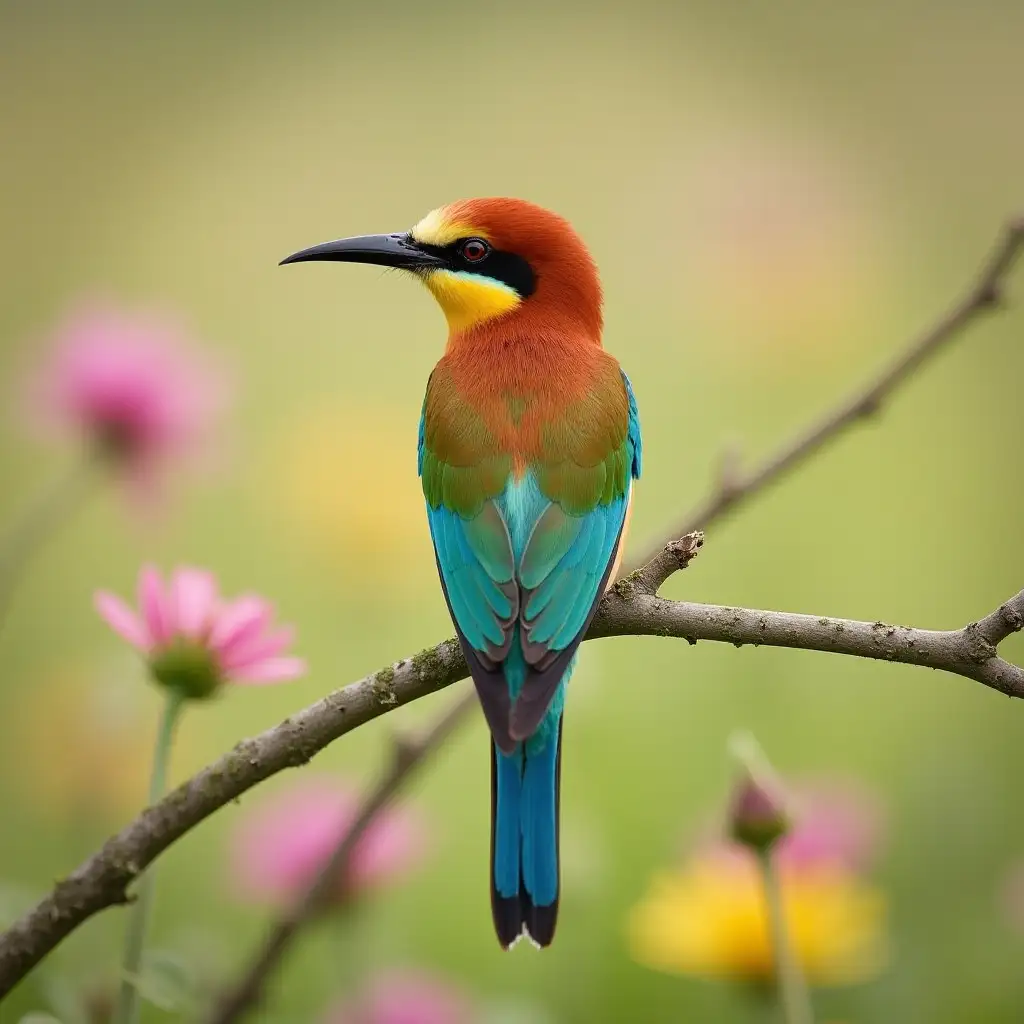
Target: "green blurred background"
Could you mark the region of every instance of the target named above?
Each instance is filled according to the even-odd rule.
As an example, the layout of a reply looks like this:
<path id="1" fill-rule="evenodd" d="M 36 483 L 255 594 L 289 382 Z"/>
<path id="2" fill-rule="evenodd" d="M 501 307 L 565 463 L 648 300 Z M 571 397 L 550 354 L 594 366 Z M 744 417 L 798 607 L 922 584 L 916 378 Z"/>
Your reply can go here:
<path id="1" fill-rule="evenodd" d="M 276 268 L 285 253 L 337 235 L 403 229 L 437 204 L 466 195 L 519 194 L 567 214 L 594 249 L 607 293 L 607 344 L 631 374 L 643 417 L 646 470 L 634 516 L 634 552 L 704 494 L 727 446 L 751 464 L 871 373 L 961 290 L 1007 214 L 1024 203 L 1020 60 L 1024 7 L 1014 2 L 647 2 L 616 5 L 190 2 L 0 3 L 0 380 L 8 398 L 46 331 L 83 294 L 180 311 L 234 372 L 237 396 L 226 442 L 204 477 L 182 480 L 162 517 L 139 523 L 112 490 L 95 499 L 32 565 L 0 642 L 0 873 L 8 902 L 40 893 L 142 805 L 157 705 L 129 655 L 90 609 L 94 587 L 130 591 L 140 560 L 209 564 L 230 592 L 252 587 L 274 597 L 313 669 L 299 684 L 233 694 L 187 715 L 175 755 L 175 780 L 330 690 L 450 634 L 415 479 L 415 436 L 424 382 L 443 345 L 443 318 L 419 286 L 366 268 Z M 998 892 L 1005 869 L 1024 854 L 1024 710 L 962 678 L 820 654 L 618 638 L 586 646 L 569 700 L 564 783 L 565 895 L 558 939 L 550 952 L 501 954 L 491 934 L 486 892 L 488 771 L 484 724 L 475 719 L 421 776 L 410 794 L 434 822 L 435 850 L 420 872 L 376 901 L 347 938 L 328 926 L 305 940 L 281 975 L 263 1021 L 309 1021 L 363 968 L 409 963 L 447 974 L 511 1019 L 546 1021 L 746 1021 L 747 998 L 724 984 L 654 974 L 629 960 L 623 921 L 653 872 L 724 802 L 731 774 L 725 742 L 736 727 L 750 727 L 785 773 L 858 775 L 881 794 L 889 832 L 877 879 L 888 894 L 894 959 L 877 982 L 819 994 L 823 1021 L 1012 1022 L 1024 1017 L 1024 940 L 1007 926 Z M 987 612 L 1024 584 L 1020 386 L 1024 375 L 1024 314 L 1017 307 L 975 329 L 921 372 L 885 413 L 712 532 L 703 555 L 666 592 L 699 600 L 954 628 Z M 226 884 L 225 837 L 247 802 L 221 812 L 162 857 L 153 940 L 229 972 L 264 931 L 266 912 L 237 905 Z M 115 909 L 86 924 L 0 1011 L 4 1023 L 46 1003 L 47 991 L 113 975 L 125 913 Z M 382 765 L 392 731 L 428 719 L 454 695 L 444 692 L 360 730 L 319 755 L 315 767 L 369 780 Z M 72 456 L 27 441 L 12 413 L 0 430 L 0 502 L 8 518 Z M 1006 656 L 1024 659 L 1020 636 L 1005 644 Z"/>

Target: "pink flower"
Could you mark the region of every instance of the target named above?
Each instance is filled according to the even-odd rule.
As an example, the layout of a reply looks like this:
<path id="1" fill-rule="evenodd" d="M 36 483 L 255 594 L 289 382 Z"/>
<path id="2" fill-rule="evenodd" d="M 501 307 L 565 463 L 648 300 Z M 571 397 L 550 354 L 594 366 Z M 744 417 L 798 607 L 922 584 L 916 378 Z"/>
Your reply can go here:
<path id="1" fill-rule="evenodd" d="M 132 481 L 146 488 L 168 461 L 198 447 L 224 401 L 222 382 L 176 327 L 168 320 L 123 312 L 110 307 L 94 306 L 76 311 L 58 330 L 47 362 L 38 373 L 29 394 L 35 419 L 59 432 L 79 436 L 106 454 Z"/>
<path id="2" fill-rule="evenodd" d="M 328 776 L 305 777 L 264 800 L 238 824 L 231 843 L 230 866 L 232 879 L 242 897 L 286 905 L 307 888 L 351 825 L 357 813 L 360 798 L 355 790 Z M 368 887 L 378 886 L 408 871 L 422 856 L 426 841 L 421 821 L 405 809 L 390 807 L 377 816 L 354 848 L 347 878 L 340 883 L 339 899 Z"/>
<path id="3" fill-rule="evenodd" d="M 477 1016 L 465 994 L 448 983 L 423 973 L 403 971 L 390 971 L 380 975 L 370 983 L 365 993 L 356 1001 L 343 1003 L 330 1011 L 324 1020 L 324 1024 L 470 1024 Z"/>
<path id="4" fill-rule="evenodd" d="M 881 811 L 872 793 L 850 780 L 832 779 L 796 784 L 793 789 L 792 807 L 793 828 L 778 844 L 777 853 L 781 860 L 795 866 L 826 861 L 839 862 L 855 870 L 867 867 L 873 859 L 881 839 Z"/>
<path id="5" fill-rule="evenodd" d="M 117 634 L 145 654 L 156 681 L 193 699 L 211 695 L 222 683 L 265 684 L 293 679 L 305 673 L 304 660 L 284 655 L 295 637 L 293 628 L 273 625 L 273 607 L 261 597 L 247 594 L 227 602 L 220 596 L 212 573 L 189 567 L 175 569 L 166 585 L 155 568 L 146 565 L 140 572 L 138 586 L 138 613 L 113 593 L 98 591 L 93 599 L 98 613 Z"/>

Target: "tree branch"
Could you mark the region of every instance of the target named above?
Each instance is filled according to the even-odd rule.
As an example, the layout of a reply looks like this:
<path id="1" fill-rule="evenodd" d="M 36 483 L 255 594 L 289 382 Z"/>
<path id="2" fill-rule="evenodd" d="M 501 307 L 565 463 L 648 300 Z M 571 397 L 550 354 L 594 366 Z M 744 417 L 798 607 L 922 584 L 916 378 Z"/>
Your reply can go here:
<path id="1" fill-rule="evenodd" d="M 929 666 L 970 678 L 1012 696 L 1024 697 L 1024 670 L 1000 659 L 994 650 L 1001 640 L 1024 625 L 1024 591 L 983 619 L 956 631 L 936 631 L 802 615 L 667 601 L 655 596 L 666 579 L 685 564 L 699 545 L 697 538 L 681 537 L 725 513 L 816 451 L 826 441 L 871 412 L 939 346 L 965 328 L 978 314 L 996 306 L 1005 278 L 1024 243 L 1024 217 L 1011 222 L 969 295 L 920 340 L 888 371 L 822 423 L 754 472 L 725 485 L 670 535 L 681 539 L 670 543 L 605 595 L 587 638 L 631 634 L 799 648 Z M 128 887 L 158 855 L 211 814 L 275 773 L 304 763 L 334 740 L 378 716 L 467 677 L 467 669 L 456 639 L 449 639 L 333 693 L 257 737 L 246 740 L 143 813 L 80 866 L 0 938 L 0 997 L 6 994 L 65 937 L 100 910 L 129 901 Z"/>
<path id="2" fill-rule="evenodd" d="M 587 638 L 621 635 L 682 637 L 693 644 L 700 640 L 820 651 L 928 667 L 967 677 L 1012 697 L 1024 698 L 1024 669 L 998 657 L 997 644 L 1024 625 L 1024 589 L 985 618 L 957 630 L 936 631 L 898 625 L 765 610 L 726 607 L 666 600 L 641 590 L 625 591 L 620 581 L 611 600 L 605 600 Z"/>

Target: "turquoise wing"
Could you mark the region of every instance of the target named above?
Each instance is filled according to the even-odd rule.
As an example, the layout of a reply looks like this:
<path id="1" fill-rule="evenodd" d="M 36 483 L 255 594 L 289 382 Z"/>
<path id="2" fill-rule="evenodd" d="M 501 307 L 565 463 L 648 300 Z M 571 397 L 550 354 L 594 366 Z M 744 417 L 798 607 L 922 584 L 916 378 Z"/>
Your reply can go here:
<path id="1" fill-rule="evenodd" d="M 508 529 L 495 503 L 488 500 L 474 519 L 465 519 L 443 506 L 432 508 L 428 505 L 428 518 L 436 556 L 453 616 L 465 639 L 488 667 L 496 666 L 507 656 L 519 607 L 519 592 Z"/>
<path id="2" fill-rule="evenodd" d="M 617 550 L 631 494 L 631 479 L 641 475 L 642 447 L 636 402 L 628 378 L 622 374 L 628 398 L 629 422 L 626 437 L 624 462 L 629 468 L 629 477 L 616 497 L 581 516 L 568 514 L 557 503 L 547 503 L 531 529 L 530 538 L 518 562 L 518 577 L 523 593 L 521 602 L 524 652 L 530 664 L 541 670 L 570 644 L 583 628 L 597 599 L 603 591 L 602 583 Z"/>
<path id="3" fill-rule="evenodd" d="M 609 464 L 627 469 L 609 497 L 583 514 L 570 514 L 559 502 L 513 501 L 509 490 L 503 498 L 502 511 L 511 528 L 520 591 L 519 640 L 528 670 L 520 692 L 513 694 L 509 733 L 515 740 L 529 737 L 536 731 L 552 703 L 562 678 L 592 619 L 608 582 L 621 539 L 632 491 L 632 480 L 641 475 L 642 445 L 637 407 L 628 377 L 621 375 L 628 403 L 628 423 L 622 445 Z M 527 538 L 523 546 L 516 545 L 516 508 L 534 508 L 537 514 L 526 524 Z"/>

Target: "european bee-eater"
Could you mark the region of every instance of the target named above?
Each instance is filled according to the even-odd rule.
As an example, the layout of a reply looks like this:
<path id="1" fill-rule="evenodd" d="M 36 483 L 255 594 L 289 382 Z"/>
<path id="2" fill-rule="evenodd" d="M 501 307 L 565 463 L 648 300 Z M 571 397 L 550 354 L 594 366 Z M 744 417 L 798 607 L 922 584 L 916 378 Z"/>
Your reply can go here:
<path id="1" fill-rule="evenodd" d="M 449 325 L 447 348 L 428 380 L 419 429 L 418 464 L 441 585 L 492 736 L 491 894 L 494 923 L 501 946 L 510 947 L 524 933 L 542 947 L 554 938 L 559 894 L 559 803 L 562 721 L 566 685 L 582 638 L 622 556 L 634 481 L 641 469 L 641 435 L 633 392 L 617 361 L 602 348 L 602 294 L 595 263 L 580 238 L 564 218 L 525 201 L 506 197 L 462 200 L 432 211 L 409 231 L 340 239 L 297 252 L 283 263 L 317 260 L 360 262 L 404 269 L 419 277 L 439 302 Z"/>

